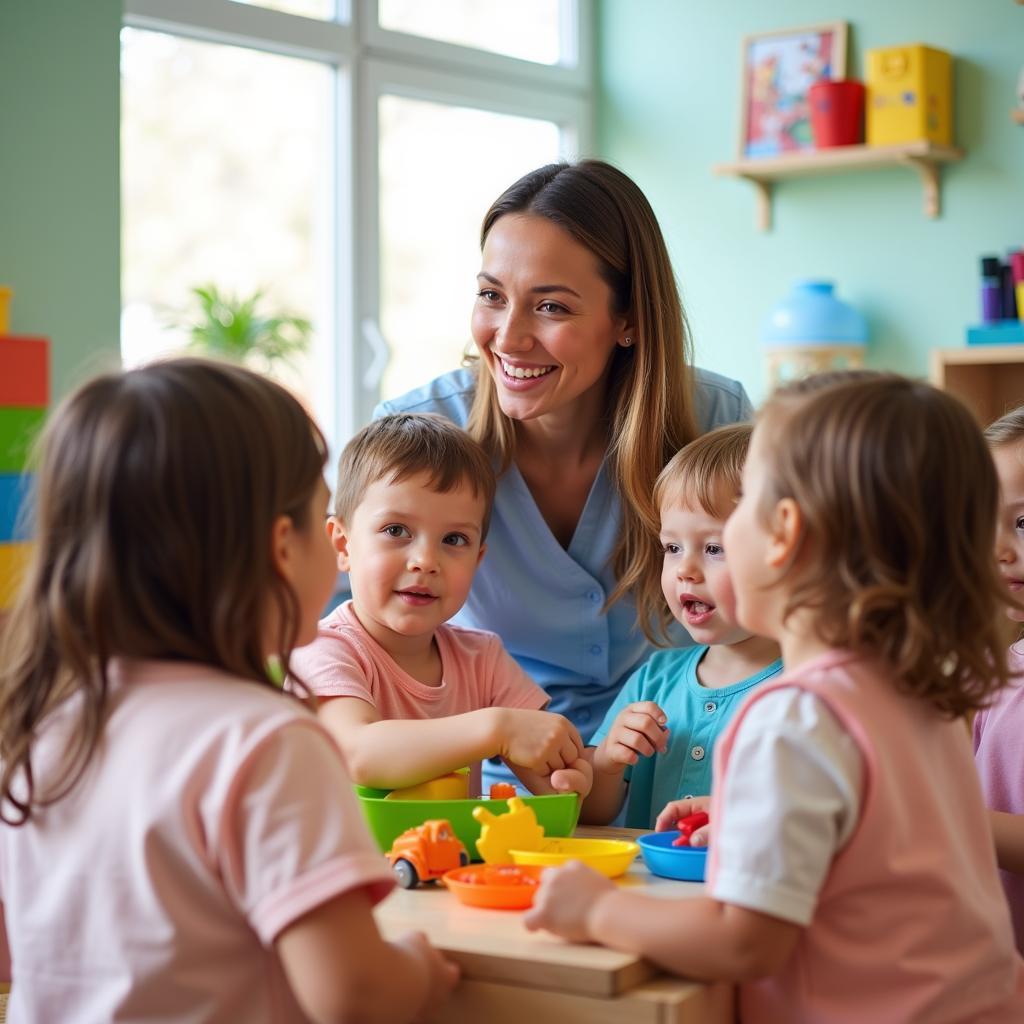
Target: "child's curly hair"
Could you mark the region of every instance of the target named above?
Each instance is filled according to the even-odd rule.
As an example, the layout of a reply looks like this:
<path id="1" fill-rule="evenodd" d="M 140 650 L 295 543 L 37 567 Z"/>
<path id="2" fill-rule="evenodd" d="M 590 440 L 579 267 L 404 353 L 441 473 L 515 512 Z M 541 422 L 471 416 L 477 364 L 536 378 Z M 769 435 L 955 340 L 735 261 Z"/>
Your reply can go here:
<path id="1" fill-rule="evenodd" d="M 891 374 L 870 374 L 818 389 L 784 388 L 769 399 L 758 418 L 758 450 L 767 462 L 760 512 L 767 522 L 780 499 L 793 498 L 802 513 L 804 527 L 790 572 L 799 572 L 785 613 L 812 608 L 819 637 L 830 645 L 881 657 L 895 668 L 901 690 L 953 718 L 985 705 L 993 692 L 1009 683 L 1001 623 L 1009 599 L 992 556 L 999 490 L 995 469 L 980 429 L 962 403 L 928 385 Z"/>

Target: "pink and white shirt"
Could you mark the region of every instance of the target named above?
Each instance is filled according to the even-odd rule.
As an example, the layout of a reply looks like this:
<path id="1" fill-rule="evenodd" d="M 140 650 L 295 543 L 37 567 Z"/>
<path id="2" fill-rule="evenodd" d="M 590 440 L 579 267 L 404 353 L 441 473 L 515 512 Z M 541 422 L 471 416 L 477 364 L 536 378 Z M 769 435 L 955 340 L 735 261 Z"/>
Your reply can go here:
<path id="1" fill-rule="evenodd" d="M 293 698 L 192 662 L 122 662 L 112 664 L 110 712 L 99 747 L 83 776 L 67 796 L 33 813 L 27 826 L 0 828 L 0 890 L 14 965 L 8 1016 L 10 1022 L 60 1021 L 64 1024 L 137 1020 L 217 1024 L 304 1021 L 274 948 L 275 937 L 300 917 L 343 893 L 364 888 L 376 903 L 393 887 L 388 866 L 368 835 L 338 751 L 316 719 Z M 46 720 L 33 756 L 38 794 L 43 794 L 74 729 L 79 700 L 71 697 Z"/>

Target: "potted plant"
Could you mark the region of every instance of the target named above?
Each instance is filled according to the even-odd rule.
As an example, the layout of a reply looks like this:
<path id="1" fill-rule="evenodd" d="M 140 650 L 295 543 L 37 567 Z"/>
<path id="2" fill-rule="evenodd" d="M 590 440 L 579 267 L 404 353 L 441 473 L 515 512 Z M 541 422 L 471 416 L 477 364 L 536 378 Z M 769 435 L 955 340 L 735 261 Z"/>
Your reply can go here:
<path id="1" fill-rule="evenodd" d="M 190 289 L 198 305 L 198 315 L 178 321 L 174 325 L 185 329 L 189 336 L 189 347 L 210 355 L 239 361 L 265 372 L 272 372 L 280 364 L 294 365 L 294 358 L 308 350 L 312 334 L 312 324 L 308 319 L 287 313 L 271 314 L 258 309 L 265 293 L 262 288 L 246 297 L 230 295 L 211 283 Z"/>

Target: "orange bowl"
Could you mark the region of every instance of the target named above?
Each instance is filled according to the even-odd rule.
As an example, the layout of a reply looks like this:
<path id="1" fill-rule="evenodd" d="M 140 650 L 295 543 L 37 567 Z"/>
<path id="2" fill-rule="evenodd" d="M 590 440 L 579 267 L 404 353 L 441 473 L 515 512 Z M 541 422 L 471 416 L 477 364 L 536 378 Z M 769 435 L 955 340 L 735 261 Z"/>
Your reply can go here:
<path id="1" fill-rule="evenodd" d="M 539 866 L 482 864 L 452 869 L 443 875 L 443 882 L 453 893 L 460 902 L 470 906 L 494 909 L 525 909 L 531 906 L 544 868 Z"/>

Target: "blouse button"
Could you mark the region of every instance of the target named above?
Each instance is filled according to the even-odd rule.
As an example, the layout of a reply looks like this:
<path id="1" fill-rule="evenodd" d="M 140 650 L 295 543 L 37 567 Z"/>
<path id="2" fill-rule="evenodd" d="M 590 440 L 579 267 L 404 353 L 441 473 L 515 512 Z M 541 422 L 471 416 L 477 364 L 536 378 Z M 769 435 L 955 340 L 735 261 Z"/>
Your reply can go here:
<path id="1" fill-rule="evenodd" d="M 595 604 L 600 603 L 602 596 L 600 592 L 596 590 L 592 590 L 587 596 L 591 602 Z"/>
<path id="2" fill-rule="evenodd" d="M 705 751 L 703 747 L 698 745 L 693 747 L 690 752 L 692 759 L 699 761 L 703 759 L 705 755 Z"/>
<path id="3" fill-rule="evenodd" d="M 717 709 L 717 703 L 713 701 L 709 701 L 704 704 L 704 709 L 706 713 L 714 713 Z"/>
<path id="4" fill-rule="evenodd" d="M 591 646 L 590 651 L 592 655 L 596 656 L 601 654 L 603 650 L 602 646 L 596 644 Z"/>

